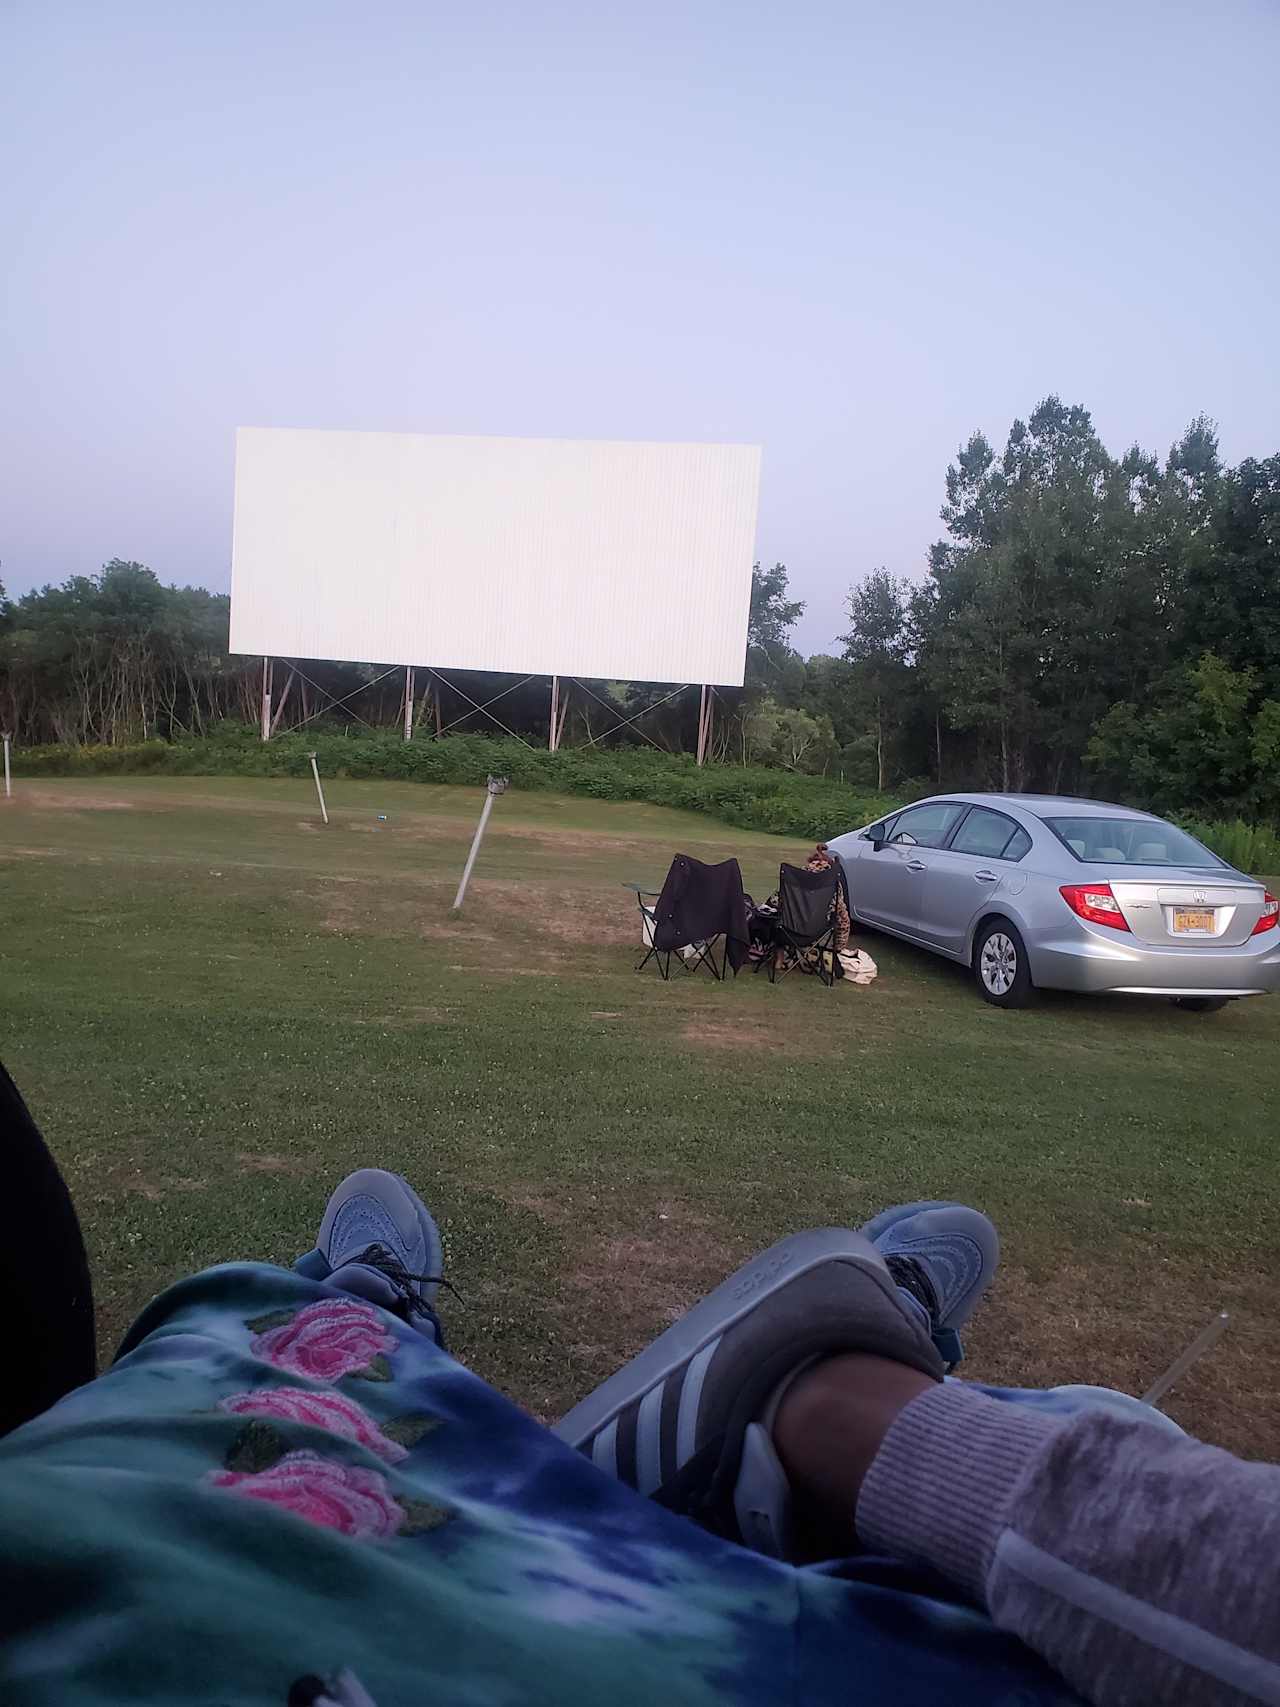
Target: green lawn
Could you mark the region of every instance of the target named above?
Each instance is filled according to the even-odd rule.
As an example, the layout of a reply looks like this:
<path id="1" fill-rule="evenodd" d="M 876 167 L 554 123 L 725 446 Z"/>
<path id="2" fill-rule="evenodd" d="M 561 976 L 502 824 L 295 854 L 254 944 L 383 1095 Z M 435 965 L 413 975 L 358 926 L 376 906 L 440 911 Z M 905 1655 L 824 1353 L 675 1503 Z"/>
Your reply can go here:
<path id="1" fill-rule="evenodd" d="M 288 1260 L 309 1242 L 329 1189 L 349 1168 L 373 1162 L 406 1172 L 439 1214 L 462 1304 L 448 1306 L 455 1348 L 474 1366 L 544 1416 L 562 1409 L 751 1250 L 804 1223 L 859 1222 L 888 1201 L 960 1195 L 991 1211 L 1005 1235 L 1005 1267 L 971 1337 L 970 1373 L 1008 1382 L 1100 1381 L 1140 1391 L 1217 1309 L 1233 1311 L 1231 1333 L 1175 1394 L 1169 1409 L 1203 1435 L 1239 1450 L 1280 1457 L 1280 1386 L 1271 1334 L 1280 1240 L 1278 1001 L 1252 1001 L 1200 1018 L 1155 1002 L 1056 998 L 1020 1014 L 986 1007 L 961 971 L 876 936 L 864 940 L 883 974 L 868 990 L 813 982 L 636 977 L 638 922 L 620 879 L 662 877 L 672 851 L 741 859 L 748 888 L 764 894 L 798 845 L 657 808 L 530 794 L 499 799 L 464 916 L 448 911 L 480 799 L 476 790 L 332 782 L 330 828 L 320 826 L 309 785 L 281 780 L 107 779 L 15 783 L 15 799 L 0 803 L 0 1051 L 41 1121 L 78 1200 L 97 1281 L 104 1347 L 155 1289 L 196 1266 L 232 1257 Z"/>

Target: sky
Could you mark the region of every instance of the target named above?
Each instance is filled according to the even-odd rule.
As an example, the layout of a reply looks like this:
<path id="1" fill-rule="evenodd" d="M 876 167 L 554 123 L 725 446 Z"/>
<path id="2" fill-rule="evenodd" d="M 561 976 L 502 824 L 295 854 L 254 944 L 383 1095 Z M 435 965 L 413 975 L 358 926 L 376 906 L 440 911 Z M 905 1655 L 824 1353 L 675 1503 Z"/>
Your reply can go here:
<path id="1" fill-rule="evenodd" d="M 1228 461 L 1280 450 L 1279 0 L 1149 0 L 888 5 L 839 0 L 436 4 L 436 0 L 220 0 L 219 4 L 0 0 L 0 578 L 11 595 L 123 558 L 146 562 L 166 581 L 228 587 L 236 425 L 761 443 L 764 449 L 758 556 L 788 564 L 804 652 L 833 649 L 849 585 L 876 566 L 921 577 L 955 449 L 978 427 L 996 443 L 1050 391 L 1085 405 L 1113 452 L 1137 442 L 1162 454 L 1196 413 L 1216 419 Z"/>

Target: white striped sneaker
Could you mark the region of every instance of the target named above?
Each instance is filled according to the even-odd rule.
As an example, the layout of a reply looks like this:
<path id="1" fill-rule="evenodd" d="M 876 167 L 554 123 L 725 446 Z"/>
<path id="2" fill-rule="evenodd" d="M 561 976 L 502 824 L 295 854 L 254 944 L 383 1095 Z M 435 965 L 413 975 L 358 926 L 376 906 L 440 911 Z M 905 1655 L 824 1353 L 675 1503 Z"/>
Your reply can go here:
<path id="1" fill-rule="evenodd" d="M 769 1436 L 773 1399 L 798 1371 L 824 1356 L 855 1350 L 886 1356 L 940 1380 L 945 1368 L 918 1315 L 904 1302 L 881 1255 L 861 1233 L 833 1227 L 792 1235 L 749 1262 L 574 1408 L 553 1432 L 605 1471 L 708 1528 L 775 1556 L 786 1557 L 789 1492 Z"/>

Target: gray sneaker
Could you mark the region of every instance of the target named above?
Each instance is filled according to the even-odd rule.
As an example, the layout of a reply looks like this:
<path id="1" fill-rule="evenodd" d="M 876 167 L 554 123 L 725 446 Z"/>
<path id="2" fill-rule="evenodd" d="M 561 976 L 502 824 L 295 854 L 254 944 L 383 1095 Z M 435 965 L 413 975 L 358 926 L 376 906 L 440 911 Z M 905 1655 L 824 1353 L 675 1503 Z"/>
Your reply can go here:
<path id="1" fill-rule="evenodd" d="M 962 1360 L 964 1354 L 959 1332 L 972 1315 L 996 1272 L 1000 1247 L 997 1230 L 988 1217 L 972 1207 L 949 1201 L 929 1200 L 891 1207 L 873 1218 L 861 1230 L 886 1260 L 890 1273 L 927 1321 L 936 1348 L 950 1370 Z"/>
<path id="2" fill-rule="evenodd" d="M 316 1250 L 295 1265 L 301 1272 L 363 1294 L 394 1309 L 409 1318 L 427 1316 L 439 1331 L 433 1308 L 442 1276 L 443 1251 L 438 1227 L 424 1203 L 401 1176 L 379 1169 L 365 1168 L 348 1175 L 331 1195 L 321 1222 Z M 358 1270 L 372 1271 L 385 1282 L 371 1291 L 359 1279 Z"/>
<path id="3" fill-rule="evenodd" d="M 779 1242 L 739 1270 L 572 1410 L 553 1432 L 607 1473 L 714 1531 L 776 1557 L 789 1556 L 790 1489 L 773 1448 L 769 1426 L 775 1397 L 802 1368 L 833 1353 L 861 1351 L 894 1359 L 940 1381 L 944 1366 L 916 1309 L 902 1297 L 877 1249 L 857 1231 L 835 1228 L 799 1233 Z"/>

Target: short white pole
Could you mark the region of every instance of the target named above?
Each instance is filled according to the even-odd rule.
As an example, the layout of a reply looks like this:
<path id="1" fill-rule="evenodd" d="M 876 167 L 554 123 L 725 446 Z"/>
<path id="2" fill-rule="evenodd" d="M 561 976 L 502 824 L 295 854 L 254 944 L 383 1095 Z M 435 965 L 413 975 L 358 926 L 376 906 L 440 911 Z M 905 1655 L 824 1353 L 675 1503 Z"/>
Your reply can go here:
<path id="1" fill-rule="evenodd" d="M 489 776 L 486 785 L 486 795 L 480 818 L 464 868 L 453 906 L 455 912 L 461 909 L 495 797 L 507 788 L 507 779 Z"/>
<path id="2" fill-rule="evenodd" d="M 323 792 L 317 766 L 317 756 L 316 752 L 310 752 L 309 757 L 319 803 L 324 823 L 328 825 L 329 821 Z"/>
<path id="3" fill-rule="evenodd" d="M 1142 1402 L 1157 1409 L 1161 1401 L 1200 1356 L 1214 1345 L 1228 1326 L 1229 1312 L 1223 1311 L 1216 1315 L 1186 1349 L 1142 1396 Z"/>
<path id="4" fill-rule="evenodd" d="M 414 693 L 414 670 L 412 666 L 407 666 L 406 672 L 403 731 L 405 741 L 412 740 Z"/>
<path id="5" fill-rule="evenodd" d="M 11 783 L 10 754 L 11 736 L 7 732 L 3 736 L 3 753 L 5 797 L 10 799 L 12 794 Z"/>

